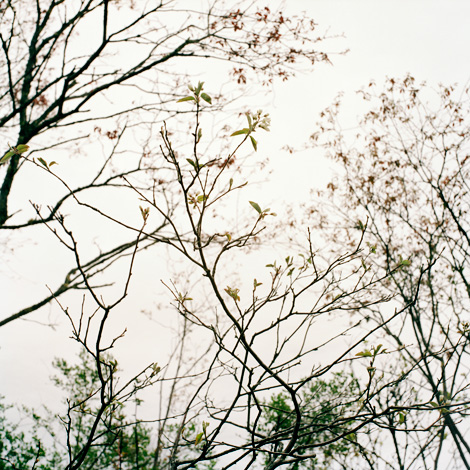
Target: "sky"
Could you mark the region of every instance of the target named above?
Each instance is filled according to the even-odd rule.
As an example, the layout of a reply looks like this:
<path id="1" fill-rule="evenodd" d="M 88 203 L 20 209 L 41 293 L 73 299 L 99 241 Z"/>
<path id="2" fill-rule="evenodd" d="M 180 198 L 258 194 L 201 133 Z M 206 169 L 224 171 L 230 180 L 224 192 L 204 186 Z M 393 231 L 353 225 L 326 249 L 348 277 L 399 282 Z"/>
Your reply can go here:
<path id="1" fill-rule="evenodd" d="M 268 204 L 276 211 L 276 205 L 304 201 L 313 186 L 324 184 L 329 174 L 328 163 L 317 153 L 305 151 L 290 155 L 280 149 L 285 145 L 301 146 L 315 130 L 315 122 L 320 111 L 329 104 L 339 92 L 344 92 L 348 104 L 348 120 L 353 127 L 357 113 L 355 92 L 371 80 L 381 83 L 386 76 L 402 76 L 409 72 L 419 80 L 427 80 L 430 84 L 445 83 L 466 83 L 470 78 L 470 34 L 468 23 L 470 16 L 470 3 L 465 1 L 431 1 L 288 0 L 286 10 L 315 19 L 321 29 L 329 28 L 330 34 L 343 36 L 324 44 L 332 52 L 350 49 L 346 55 L 332 55 L 332 65 L 320 64 L 312 71 L 301 73 L 286 83 L 277 82 L 268 93 L 250 98 L 254 109 L 261 107 L 273 117 L 271 134 L 259 134 L 260 151 L 271 160 L 273 174 L 262 185 L 249 188 L 249 198 Z M 62 351 L 74 349 L 63 328 L 53 329 L 39 326 L 35 323 L 19 321 L 0 330 L 0 393 L 28 405 L 37 405 L 51 399 L 50 391 L 47 387 L 48 378 L 52 373 L 50 363 L 53 356 L 60 356 Z M 137 343 L 151 344 L 152 338 L 145 320 L 136 332 L 129 332 L 129 350 Z M 35 278 L 28 279 L 22 291 L 4 291 L 3 295 L 8 297 L 25 296 L 30 286 L 44 286 L 45 279 Z M 208 86 L 217 87 L 218 78 L 200 71 Z M 35 263 L 33 246 L 22 262 Z M 46 273 L 54 269 L 54 257 L 44 269 Z M 10 262 L 10 275 L 15 278 L 15 267 Z"/>
<path id="2" fill-rule="evenodd" d="M 368 1 L 364 0 L 350 1 L 295 0 L 286 2 L 291 9 L 305 10 L 307 16 L 314 18 L 321 28 L 329 28 L 331 35 L 345 35 L 333 41 L 331 46 L 334 51 L 349 50 L 345 55 L 332 55 L 332 66 L 321 64 L 311 73 L 299 75 L 294 79 L 277 87 L 272 97 L 270 112 L 273 124 L 268 144 L 280 148 L 287 143 L 305 142 L 315 130 L 315 123 L 321 110 L 328 106 L 339 92 L 344 92 L 347 108 L 346 125 L 354 126 L 360 104 L 355 92 L 374 80 L 379 86 L 386 77 L 402 77 L 409 73 L 419 81 L 425 80 L 433 85 L 458 83 L 464 85 L 470 78 L 470 33 L 467 25 L 470 14 L 470 3 L 463 1 Z M 286 179 L 295 179 L 296 183 L 292 197 L 293 201 L 307 197 L 314 177 L 316 184 L 322 184 L 329 164 L 321 159 L 321 155 L 310 152 L 298 153 L 290 159 L 289 174 L 285 166 L 277 165 L 278 169 L 273 178 L 273 184 L 280 188 Z M 280 160 L 288 157 L 278 152 L 274 152 Z"/>

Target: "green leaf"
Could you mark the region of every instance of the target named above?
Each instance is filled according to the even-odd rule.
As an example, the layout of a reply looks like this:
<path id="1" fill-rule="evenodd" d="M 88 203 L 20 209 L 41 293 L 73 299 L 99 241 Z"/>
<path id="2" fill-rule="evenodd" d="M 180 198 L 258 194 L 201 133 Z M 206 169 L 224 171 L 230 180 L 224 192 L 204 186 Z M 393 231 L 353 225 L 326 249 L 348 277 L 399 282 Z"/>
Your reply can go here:
<path id="1" fill-rule="evenodd" d="M 254 209 L 260 214 L 262 213 L 262 211 L 260 207 L 256 202 L 250 201 L 249 202 Z"/>
<path id="2" fill-rule="evenodd" d="M 251 136 L 250 137 L 254 150 L 257 151 L 257 141 L 253 138 L 255 137 Z"/>
<path id="3" fill-rule="evenodd" d="M 226 293 L 236 301 L 240 301 L 239 292 L 240 290 L 237 288 L 232 288 L 229 286 L 227 286 L 227 288 L 225 290 Z"/>
<path id="4" fill-rule="evenodd" d="M 198 130 L 197 138 L 197 142 L 198 144 L 202 136 L 202 130 L 200 127 Z"/>
<path id="5" fill-rule="evenodd" d="M 203 88 L 204 82 L 199 82 L 197 87 L 194 91 L 195 94 L 198 95 L 199 95 Z"/>
<path id="6" fill-rule="evenodd" d="M 4 156 L 1 158 L 0 163 L 1 164 L 7 162 L 15 153 L 15 152 L 11 150 L 7 152 L 6 152 Z"/>
<path id="7" fill-rule="evenodd" d="M 7 162 L 11 157 L 15 155 L 19 155 L 26 152 L 29 148 L 29 146 L 24 144 L 20 144 L 16 147 L 10 147 L 10 150 L 6 152 L 2 158 L 0 160 L 0 164 Z"/>
<path id="8" fill-rule="evenodd" d="M 191 96 L 185 96 L 187 97 L 182 98 L 177 101 L 179 104 L 179 102 L 192 101 L 196 101 L 195 97 Z"/>
<path id="9" fill-rule="evenodd" d="M 399 423 L 402 424 L 405 422 L 405 414 L 402 412 L 400 412 L 399 415 Z"/>
<path id="10" fill-rule="evenodd" d="M 195 442 L 196 447 L 201 441 L 203 436 L 203 432 L 200 432 L 196 437 Z"/>
<path id="11" fill-rule="evenodd" d="M 235 132 L 230 135 L 233 136 L 244 134 L 248 134 L 250 133 L 250 129 L 246 128 L 236 131 Z"/>
<path id="12" fill-rule="evenodd" d="M 191 165 L 192 166 L 197 170 L 197 165 L 193 160 L 188 158 L 189 159 L 186 159 Z"/>
<path id="13" fill-rule="evenodd" d="M 44 167 L 48 169 L 48 165 L 46 161 L 40 157 L 39 156 L 38 160 Z"/>
<path id="14" fill-rule="evenodd" d="M 206 102 L 210 104 L 212 103 L 212 99 L 211 98 L 208 94 L 204 93 L 202 93 L 201 96 L 201 98 L 205 100 Z"/>
<path id="15" fill-rule="evenodd" d="M 27 145 L 21 144 L 16 147 L 16 153 L 21 154 L 25 152 L 29 149 L 29 146 Z"/>
<path id="16" fill-rule="evenodd" d="M 372 355 L 370 351 L 369 350 L 365 350 L 365 351 L 358 352 L 355 356 L 360 357 L 371 357 Z"/>

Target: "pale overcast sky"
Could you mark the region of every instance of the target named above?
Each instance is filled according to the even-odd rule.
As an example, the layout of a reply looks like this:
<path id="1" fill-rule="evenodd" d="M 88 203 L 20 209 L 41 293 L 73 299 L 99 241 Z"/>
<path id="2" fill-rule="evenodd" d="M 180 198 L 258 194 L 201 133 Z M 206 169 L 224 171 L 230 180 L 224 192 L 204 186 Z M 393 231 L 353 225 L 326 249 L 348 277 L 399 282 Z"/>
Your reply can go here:
<path id="1" fill-rule="evenodd" d="M 318 113 L 341 91 L 351 94 L 372 79 L 379 83 L 387 76 L 402 76 L 409 72 L 419 80 L 426 80 L 431 83 L 465 83 L 470 77 L 470 1 L 433 1 L 287 0 L 288 11 L 299 13 L 303 10 L 318 23 L 322 30 L 329 27 L 331 34 L 344 34 L 344 38 L 324 43 L 328 51 L 351 50 L 346 56 L 332 56 L 333 66 L 321 64 L 312 72 L 299 75 L 287 83 L 276 84 L 272 95 L 260 98 L 265 110 L 272 115 L 272 133 L 260 136 L 260 152 L 267 152 L 277 168 L 270 184 L 271 192 L 259 191 L 272 200 L 303 198 L 322 173 L 321 167 L 324 163 L 305 152 L 300 155 L 288 156 L 278 150 L 285 144 L 302 144 L 314 130 L 314 126 Z M 66 348 L 72 349 L 72 341 L 68 339 L 68 326 L 55 331 L 32 323 L 20 321 L 0 329 L 0 373 L 2 385 L 0 393 L 12 399 L 32 405 L 49 401 L 51 396 L 48 391 L 41 391 L 51 374 L 50 361 Z M 137 335 L 130 331 L 128 336 L 142 343 L 152 340 L 149 330 Z M 217 77 L 208 77 L 207 83 L 216 85 Z M 39 283 L 46 283 L 48 279 L 35 279 Z M 254 109 L 260 107 L 254 98 Z M 355 110 L 350 108 L 351 116 L 355 116 Z M 296 182 L 294 186 L 286 181 Z"/>
<path id="2" fill-rule="evenodd" d="M 325 43 L 326 48 L 334 50 L 350 49 L 345 56 L 332 56 L 333 66 L 321 64 L 310 74 L 299 75 L 291 81 L 277 86 L 270 111 L 273 119 L 273 133 L 266 140 L 270 146 L 304 142 L 314 131 L 314 125 L 321 110 L 330 104 L 338 92 L 345 92 L 345 101 L 351 102 L 348 112 L 352 124 L 357 116 L 354 100 L 355 92 L 373 80 L 380 86 L 385 77 L 401 77 L 410 72 L 418 81 L 425 80 L 431 84 L 443 83 L 464 85 L 470 78 L 470 3 L 462 0 L 441 1 L 433 0 L 429 1 L 333 0 L 287 0 L 287 6 L 292 10 L 303 10 L 319 24 L 320 29 L 329 28 L 331 34 L 344 34 L 344 38 Z M 293 198 L 307 196 L 312 175 L 318 176 L 316 182 L 321 182 L 323 173 L 318 171 L 318 160 L 313 160 L 311 155 L 303 154 L 292 160 L 291 173 L 287 174 L 280 166 L 275 183 L 278 187 L 288 175 L 299 180 Z"/>

